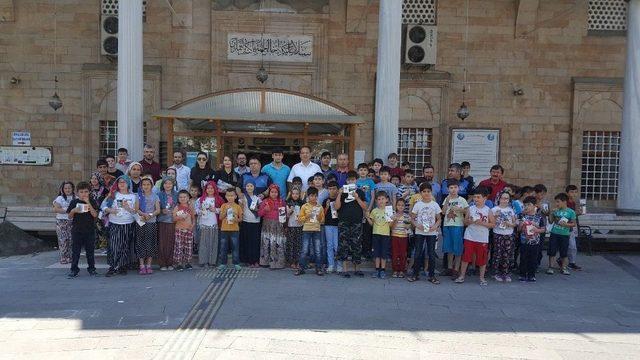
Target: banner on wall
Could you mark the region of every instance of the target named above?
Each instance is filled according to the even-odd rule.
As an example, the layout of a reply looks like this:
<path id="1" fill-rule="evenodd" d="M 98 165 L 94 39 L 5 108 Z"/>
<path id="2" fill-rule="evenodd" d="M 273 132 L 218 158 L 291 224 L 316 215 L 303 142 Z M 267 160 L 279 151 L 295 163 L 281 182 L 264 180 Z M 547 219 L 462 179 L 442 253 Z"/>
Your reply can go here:
<path id="1" fill-rule="evenodd" d="M 44 166 L 51 165 L 52 161 L 52 153 L 51 148 L 45 147 L 35 147 L 13 146 L 0 146 L 0 165 L 14 165 L 37 166 Z"/>
<path id="2" fill-rule="evenodd" d="M 256 61 L 281 62 L 313 62 L 313 37 L 309 35 L 264 34 L 240 33 L 228 33 L 227 40 L 227 60 L 234 60 Z"/>
<path id="3" fill-rule="evenodd" d="M 471 166 L 470 175 L 473 177 L 476 184 L 485 179 L 489 178 L 490 167 L 499 163 L 499 156 L 500 130 L 494 129 L 452 129 L 451 152 L 451 162 L 455 162 L 460 163 L 467 160 Z"/>

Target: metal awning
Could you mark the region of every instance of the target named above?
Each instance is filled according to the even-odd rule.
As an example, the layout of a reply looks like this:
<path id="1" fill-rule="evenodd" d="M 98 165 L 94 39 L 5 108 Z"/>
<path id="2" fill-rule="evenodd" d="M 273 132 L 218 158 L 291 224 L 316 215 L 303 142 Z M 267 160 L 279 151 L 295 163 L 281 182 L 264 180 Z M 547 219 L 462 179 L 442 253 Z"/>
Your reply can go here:
<path id="1" fill-rule="evenodd" d="M 152 116 L 159 119 L 208 120 L 219 120 L 249 122 L 311 123 L 325 123 L 360 124 L 364 122 L 363 118 L 354 114 L 347 110 L 325 100 L 308 95 L 279 89 L 269 89 L 252 88 L 248 89 L 240 89 L 209 94 L 178 104 L 167 110 L 161 110 Z"/>

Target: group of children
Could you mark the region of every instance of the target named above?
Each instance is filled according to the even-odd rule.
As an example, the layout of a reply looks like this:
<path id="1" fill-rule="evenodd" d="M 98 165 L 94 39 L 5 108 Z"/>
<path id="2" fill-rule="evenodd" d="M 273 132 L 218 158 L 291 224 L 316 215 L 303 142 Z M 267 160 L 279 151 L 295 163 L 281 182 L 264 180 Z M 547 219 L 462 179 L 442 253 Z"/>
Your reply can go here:
<path id="1" fill-rule="evenodd" d="M 321 276 L 328 272 L 340 274 L 344 277 L 365 276 L 359 267 L 363 260 L 371 258 L 375 267 L 373 277 L 386 278 L 389 259 L 392 277 L 415 282 L 423 272 L 433 285 L 441 282 L 436 276 L 436 248 L 441 238 L 445 267 L 441 275 L 449 275 L 457 283 L 464 282 L 470 264 L 477 268 L 481 285 L 486 285 L 486 266 L 491 261 L 494 279 L 499 282 L 511 282 L 510 273 L 519 257 L 520 280 L 533 282 L 541 257 L 541 245 L 544 234 L 549 230 L 549 275 L 557 263 L 562 274 L 569 274 L 568 267 L 578 268 L 569 257 L 571 239 L 575 249 L 576 205 L 577 190 L 574 185 L 555 197 L 555 207 L 552 211 L 544 200 L 546 189 L 543 185 L 521 188 L 517 196 L 511 188 L 505 188 L 496 199 L 487 199 L 491 190 L 479 185 L 468 199 L 458 194 L 458 180 L 447 179 L 448 195 L 439 202 L 429 181 L 416 185 L 412 170 L 404 169 L 401 175 L 393 174 L 394 170 L 376 162 L 372 165 L 361 163 L 356 171 L 348 171 L 344 186 L 339 186 L 335 176 L 318 173 L 307 180 L 308 188 L 303 192 L 302 179 L 295 177 L 286 196 L 280 196 L 281 189 L 276 185 L 269 186 L 267 197 L 254 193 L 256 184 L 250 180 L 245 182 L 242 189 L 228 188 L 220 193 L 215 181 L 177 192 L 175 176 L 166 176 L 156 186 L 150 176 L 142 176 L 136 193 L 129 177 L 123 174 L 113 181 L 109 189 L 102 192 L 103 199 L 93 196 L 97 181 L 79 183 L 76 190 L 71 182 L 62 183 L 59 195 L 54 202 L 62 262 L 71 264 L 70 278 L 78 275 L 78 261 L 81 248 L 85 248 L 90 274 L 95 275 L 94 249 L 98 222 L 108 228 L 107 259 L 110 267 L 105 275 L 126 274 L 128 269 L 137 269 L 140 275 L 153 274 L 152 263 L 154 258 L 162 271 L 191 269 L 195 250 L 199 266 L 226 269 L 230 250 L 234 268 L 239 271 L 241 262 L 250 267 L 292 268 L 297 276 L 305 274 L 312 262 L 317 275 Z M 390 181 L 395 175 L 401 179 L 397 185 Z"/>

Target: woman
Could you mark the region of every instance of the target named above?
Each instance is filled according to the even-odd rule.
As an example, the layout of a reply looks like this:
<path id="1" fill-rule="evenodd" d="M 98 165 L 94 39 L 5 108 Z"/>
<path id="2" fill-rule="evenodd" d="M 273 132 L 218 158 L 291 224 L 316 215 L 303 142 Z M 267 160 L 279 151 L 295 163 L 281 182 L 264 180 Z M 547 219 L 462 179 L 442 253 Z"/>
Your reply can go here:
<path id="1" fill-rule="evenodd" d="M 95 172 L 91 175 L 90 182 L 90 196 L 97 204 L 101 204 L 108 194 L 109 190 L 106 185 L 103 177 L 99 172 Z M 104 225 L 103 221 L 100 219 L 96 219 L 96 224 L 97 228 L 96 235 L 96 249 L 105 249 L 107 246 L 108 232 Z"/>
<path id="2" fill-rule="evenodd" d="M 241 177 L 235 172 L 233 168 L 233 164 L 232 160 L 230 156 L 224 156 L 221 170 L 215 172 L 215 177 L 218 182 L 219 191 L 224 192 L 228 188 L 232 186 L 236 189 L 236 192 L 240 193 L 240 181 Z M 225 184 L 231 185 L 229 186 Z"/>
<path id="3" fill-rule="evenodd" d="M 204 152 L 198 152 L 196 159 L 197 163 L 191 170 L 190 176 L 191 184 L 194 184 L 200 187 L 202 193 L 203 182 L 207 183 L 206 182 L 210 180 L 216 180 L 215 172 L 211 168 L 208 160 L 208 155 Z"/>
<path id="4" fill-rule="evenodd" d="M 141 181 L 141 177 L 143 170 L 142 164 L 138 162 L 132 162 L 129 166 L 128 170 L 126 175 L 130 178 L 132 185 L 130 191 L 134 193 L 138 193 Z"/>

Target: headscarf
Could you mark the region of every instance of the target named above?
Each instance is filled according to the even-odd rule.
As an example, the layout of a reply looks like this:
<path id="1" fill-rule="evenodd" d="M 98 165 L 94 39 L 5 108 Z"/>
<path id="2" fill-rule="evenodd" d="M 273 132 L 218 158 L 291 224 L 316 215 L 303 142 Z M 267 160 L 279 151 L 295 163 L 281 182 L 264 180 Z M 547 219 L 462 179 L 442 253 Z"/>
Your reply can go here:
<path id="1" fill-rule="evenodd" d="M 138 194 L 139 208 L 142 211 L 146 211 L 146 197 L 142 188 L 142 186 L 140 186 L 138 190 Z M 153 189 L 153 178 L 150 176 L 143 176 L 140 181 L 142 184 L 142 181 L 146 179 L 147 180 L 151 182 L 152 187 Z"/>
<path id="2" fill-rule="evenodd" d="M 75 185 L 70 181 L 63 181 L 60 186 L 59 189 L 58 196 L 62 196 L 66 202 L 67 200 L 67 196 L 64 192 L 64 186 L 68 184 L 71 185 L 72 189 L 71 199 L 75 199 Z"/>
<path id="3" fill-rule="evenodd" d="M 256 184 L 254 179 L 250 177 L 248 177 L 244 182 L 242 191 L 245 196 L 246 200 L 247 200 L 247 204 L 251 204 L 252 200 L 248 193 L 246 191 L 246 185 L 249 184 L 249 183 L 254 185 L 254 189 L 255 191 Z"/>
<path id="4" fill-rule="evenodd" d="M 130 172 L 133 166 L 137 165 L 140 166 L 141 170 L 141 175 L 144 168 L 140 162 L 131 162 L 128 168 L 127 169 L 126 174 L 130 179 Z"/>
<path id="5" fill-rule="evenodd" d="M 206 192 L 206 189 L 211 186 L 214 190 L 214 195 L 215 203 L 216 207 L 219 207 L 226 201 L 219 195 L 218 188 L 215 181 L 211 180 L 207 182 L 203 188 L 203 190 L 202 194 L 200 198 L 200 202 L 201 204 L 205 201 L 208 196 Z"/>
<path id="6" fill-rule="evenodd" d="M 105 181 L 101 174 L 97 171 L 92 173 L 90 179 L 95 176 L 98 181 L 99 186 L 98 189 L 95 189 L 91 186 L 90 193 L 95 201 L 98 202 L 101 197 L 104 196 L 105 188 Z"/>
<path id="7" fill-rule="evenodd" d="M 115 196 L 118 191 L 118 184 L 121 179 L 125 181 L 126 182 L 128 191 L 130 192 L 132 188 L 132 182 L 128 175 L 122 175 L 121 176 L 117 178 L 111 186 L 109 194 L 105 200 L 106 204 L 107 207 L 111 207 L 113 204 L 114 199 L 115 201 Z"/>
<path id="8" fill-rule="evenodd" d="M 262 201 L 269 205 L 272 209 L 281 207 L 285 205 L 284 201 L 281 199 L 280 194 L 280 188 L 279 186 L 275 184 L 271 184 L 268 188 L 268 192 L 267 192 L 269 195 Z M 270 193 L 273 188 L 277 191 L 277 197 L 275 200 L 271 198 Z"/>
<path id="9" fill-rule="evenodd" d="M 168 200 L 168 195 L 164 189 L 164 185 L 166 181 L 173 181 L 173 186 L 171 190 L 171 196 L 174 205 L 177 204 L 177 186 L 175 178 L 169 176 L 165 176 L 161 181 L 160 186 L 160 191 L 158 195 L 160 202 L 160 207 L 165 210 Z"/>

